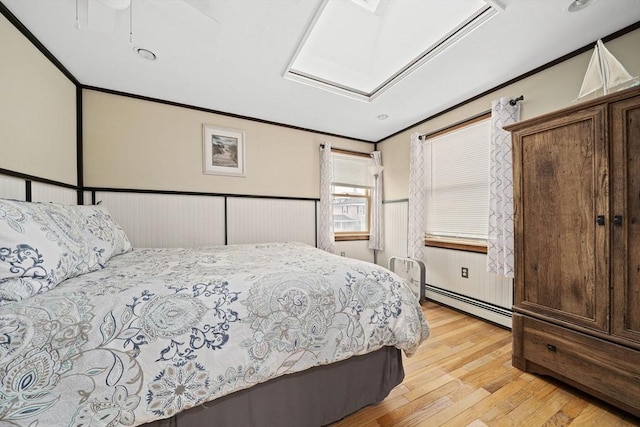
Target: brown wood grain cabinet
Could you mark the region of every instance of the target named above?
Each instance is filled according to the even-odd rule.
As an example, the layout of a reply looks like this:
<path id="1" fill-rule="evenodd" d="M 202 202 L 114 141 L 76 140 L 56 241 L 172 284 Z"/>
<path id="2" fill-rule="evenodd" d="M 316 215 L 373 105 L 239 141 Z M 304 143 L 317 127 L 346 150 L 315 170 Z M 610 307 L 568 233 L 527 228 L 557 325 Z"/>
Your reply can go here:
<path id="1" fill-rule="evenodd" d="M 509 126 L 513 139 L 515 256 L 516 262 L 513 332 L 513 365 L 524 371 L 553 376 L 640 417 L 640 88 L 633 88 Z"/>

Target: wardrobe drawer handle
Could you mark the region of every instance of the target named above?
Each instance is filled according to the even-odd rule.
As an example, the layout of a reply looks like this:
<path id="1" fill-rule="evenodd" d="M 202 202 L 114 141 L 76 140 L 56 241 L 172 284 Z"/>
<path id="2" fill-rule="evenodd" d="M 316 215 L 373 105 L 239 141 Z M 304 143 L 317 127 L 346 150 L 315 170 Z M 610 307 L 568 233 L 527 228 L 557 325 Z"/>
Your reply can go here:
<path id="1" fill-rule="evenodd" d="M 547 344 L 547 350 L 552 352 L 556 352 L 557 351 L 556 346 L 551 344 Z"/>

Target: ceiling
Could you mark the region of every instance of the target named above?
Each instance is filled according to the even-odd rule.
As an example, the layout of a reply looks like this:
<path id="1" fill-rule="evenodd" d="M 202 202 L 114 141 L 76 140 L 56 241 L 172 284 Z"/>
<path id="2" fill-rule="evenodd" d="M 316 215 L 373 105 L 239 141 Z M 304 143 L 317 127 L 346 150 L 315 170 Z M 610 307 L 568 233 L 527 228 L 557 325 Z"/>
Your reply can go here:
<path id="1" fill-rule="evenodd" d="M 567 12 L 572 0 L 486 0 L 498 12 L 484 23 L 396 81 L 382 93 L 368 99 L 360 99 L 284 77 L 324 4 L 322 0 L 133 0 L 132 9 L 115 10 L 96 0 L 0 0 L 70 72 L 83 85 L 133 94 L 336 135 L 375 142 L 610 34 L 640 21 L 640 0 L 599 0 L 577 12 Z M 386 14 L 397 3 L 424 4 L 434 0 L 383 0 Z M 346 40 L 358 31 L 343 22 L 336 30 L 343 32 L 333 40 Z M 157 55 L 157 61 L 148 61 L 135 54 L 135 48 L 148 49 Z M 130 13 L 132 17 L 132 38 L 130 34 Z M 351 0 L 366 3 L 376 0 Z M 398 46 L 406 42 L 398 39 Z"/>

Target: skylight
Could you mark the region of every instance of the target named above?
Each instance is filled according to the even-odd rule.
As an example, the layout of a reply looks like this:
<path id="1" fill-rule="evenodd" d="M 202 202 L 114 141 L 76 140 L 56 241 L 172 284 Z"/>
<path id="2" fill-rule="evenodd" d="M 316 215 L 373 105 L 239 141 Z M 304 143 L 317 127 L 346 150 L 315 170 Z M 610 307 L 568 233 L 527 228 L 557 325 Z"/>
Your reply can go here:
<path id="1" fill-rule="evenodd" d="M 380 7 L 382 2 L 381 0 L 349 0 L 351 1 L 357 5 L 362 7 L 371 12 L 376 13 L 377 13 L 378 7 Z"/>
<path id="2" fill-rule="evenodd" d="M 359 99 L 370 100 L 448 47 L 496 14 L 498 10 L 487 3 L 496 4 L 491 0 L 465 0 L 461 1 L 441 0 L 418 1 L 404 0 L 324 0 L 285 74 L 286 78 L 298 81 Z"/>

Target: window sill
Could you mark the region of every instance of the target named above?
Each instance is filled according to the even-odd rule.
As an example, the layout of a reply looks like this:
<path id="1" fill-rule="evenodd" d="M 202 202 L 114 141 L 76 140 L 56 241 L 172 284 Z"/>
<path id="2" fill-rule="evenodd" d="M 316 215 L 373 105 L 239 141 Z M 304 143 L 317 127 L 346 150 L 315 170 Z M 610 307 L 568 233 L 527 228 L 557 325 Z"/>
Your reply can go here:
<path id="1" fill-rule="evenodd" d="M 430 236 L 430 237 L 425 238 L 425 246 L 456 250 L 470 252 L 482 253 L 487 254 L 487 246 L 485 241 L 478 241 L 452 238 L 434 237 Z"/>
<path id="2" fill-rule="evenodd" d="M 335 241 L 352 241 L 369 240 L 369 236 L 367 233 L 366 235 L 360 234 L 337 234 L 333 237 Z"/>

